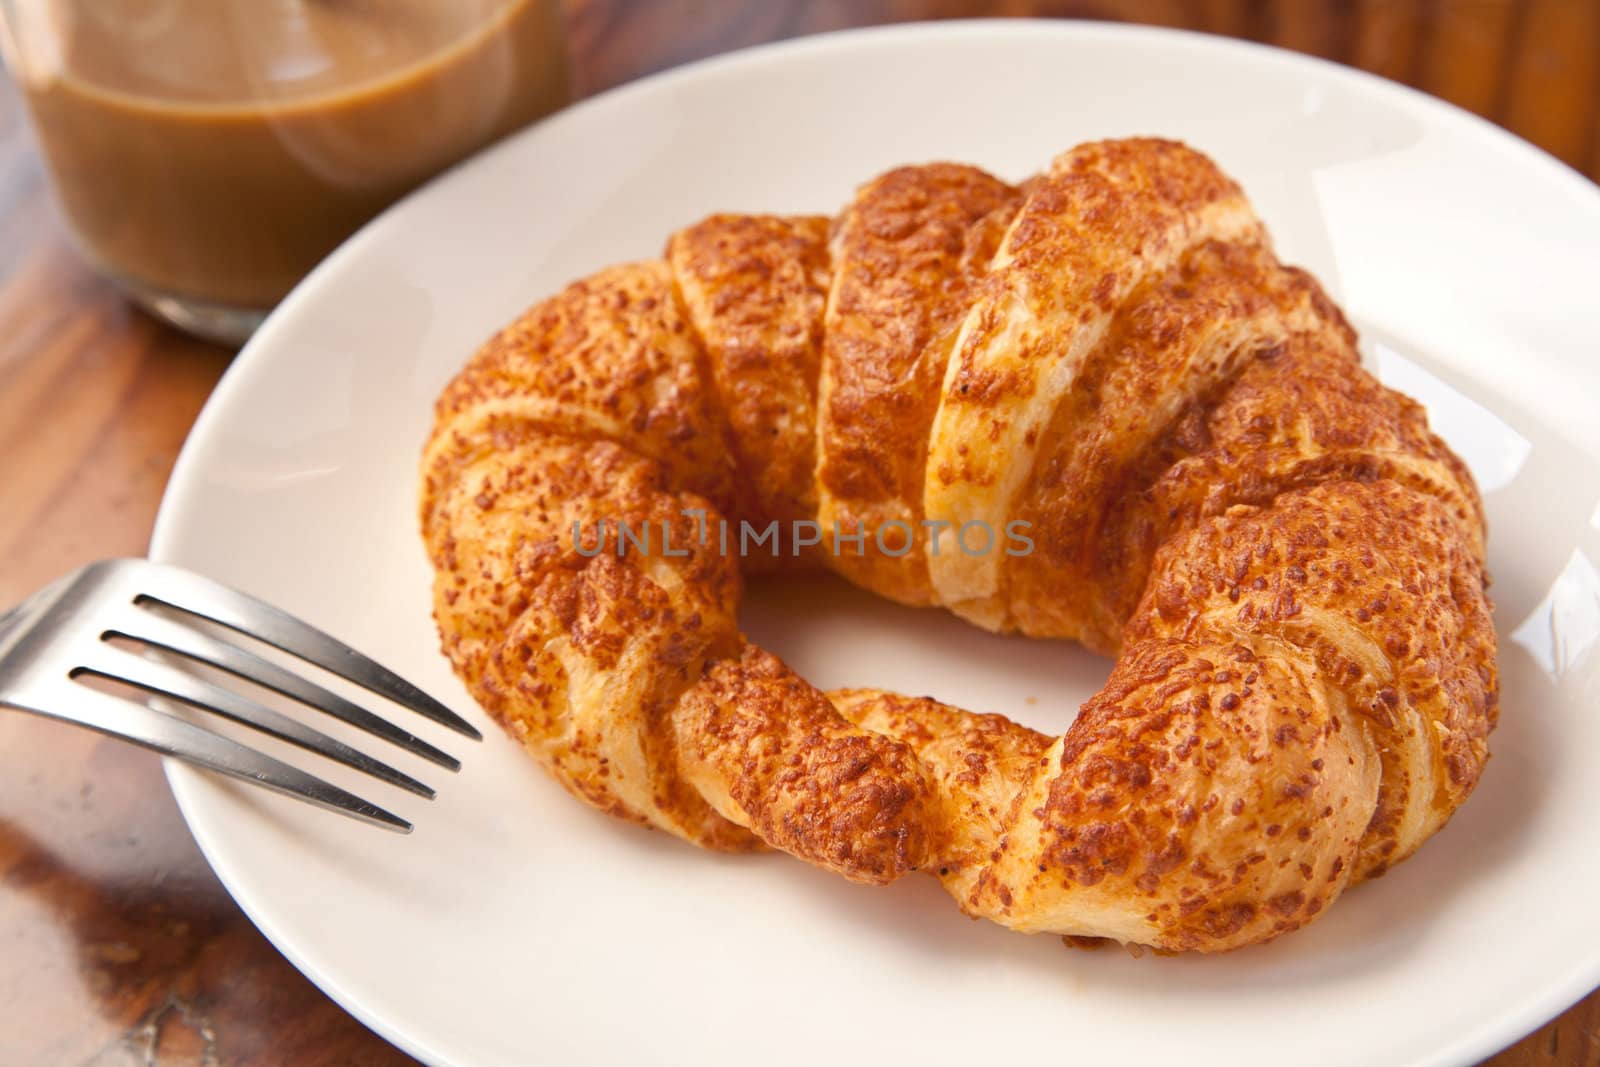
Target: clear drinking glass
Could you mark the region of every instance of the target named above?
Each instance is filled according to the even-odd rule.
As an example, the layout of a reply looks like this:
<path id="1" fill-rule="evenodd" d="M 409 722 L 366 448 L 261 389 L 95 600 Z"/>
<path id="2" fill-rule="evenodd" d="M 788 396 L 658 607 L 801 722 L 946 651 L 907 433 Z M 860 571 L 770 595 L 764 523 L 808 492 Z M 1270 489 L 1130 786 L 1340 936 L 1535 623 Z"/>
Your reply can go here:
<path id="1" fill-rule="evenodd" d="M 482 146 L 564 104 L 570 98 L 566 46 L 556 0 L 0 0 L 0 49 L 21 92 L 76 244 L 90 261 L 154 314 L 198 335 L 233 343 L 241 342 L 297 280 L 359 225 L 409 189 Z"/>

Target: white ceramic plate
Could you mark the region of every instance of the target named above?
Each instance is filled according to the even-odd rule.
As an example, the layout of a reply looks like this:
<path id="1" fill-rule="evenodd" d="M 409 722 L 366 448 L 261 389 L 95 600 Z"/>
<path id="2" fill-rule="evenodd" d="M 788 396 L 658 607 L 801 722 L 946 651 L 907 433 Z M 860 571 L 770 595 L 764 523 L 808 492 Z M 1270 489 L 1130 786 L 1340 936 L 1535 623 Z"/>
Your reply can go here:
<path id="1" fill-rule="evenodd" d="M 686 67 L 587 102 L 454 171 L 370 225 L 302 284 L 237 359 L 200 419 L 173 476 L 151 551 L 273 599 L 405 671 L 487 728 L 482 747 L 428 731 L 467 760 L 434 804 L 385 795 L 419 826 L 404 839 L 171 765 L 170 781 L 197 840 L 244 910 L 305 973 L 366 1023 L 422 1059 L 447 1064 L 819 1064 L 848 1061 L 1022 1062 L 1039 1054 L 1097 1063 L 1445 1064 L 1471 1062 L 1537 1026 L 1600 982 L 1600 773 L 1600 516 L 1599 195 L 1587 181 L 1482 121 L 1390 83 L 1274 50 L 1171 32 L 1011 22 L 912 27 L 805 40 Z M 1503 718 L 1479 793 L 1416 859 L 1342 899 L 1323 921 L 1271 945 L 1216 958 L 1132 958 L 1117 951 L 1079 952 L 963 919 L 931 879 L 912 877 L 889 889 L 859 888 L 781 856 L 722 858 L 599 816 L 564 795 L 472 706 L 438 654 L 429 615 L 429 575 L 414 527 L 414 471 L 434 395 L 482 338 L 529 303 L 607 262 L 656 255 L 669 231 L 715 210 L 834 211 L 858 182 L 899 163 L 948 157 L 1018 178 L 1083 139 L 1148 132 L 1183 138 L 1210 153 L 1252 193 L 1288 259 L 1311 266 L 1341 294 L 1383 376 L 1428 403 L 1437 427 L 1472 464 L 1487 495 L 1504 680 Z M 1060 732 L 1109 667 L 1080 649 L 986 636 L 943 615 L 896 609 L 832 583 L 755 590 L 746 615 L 752 633 L 820 685 L 867 684 L 923 693 Z"/>

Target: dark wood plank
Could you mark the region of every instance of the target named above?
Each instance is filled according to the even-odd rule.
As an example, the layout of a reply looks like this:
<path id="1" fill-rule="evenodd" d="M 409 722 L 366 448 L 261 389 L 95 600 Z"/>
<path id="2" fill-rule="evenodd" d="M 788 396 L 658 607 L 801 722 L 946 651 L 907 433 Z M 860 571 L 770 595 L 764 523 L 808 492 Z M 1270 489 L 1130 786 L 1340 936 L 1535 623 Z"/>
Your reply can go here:
<path id="1" fill-rule="evenodd" d="M 1583 164 L 1595 133 L 1600 84 L 1600 3 L 1573 4 L 1570 0 L 1531 0 L 1522 8 L 1515 52 L 1506 58 L 1510 82 L 1502 113 L 1493 117 L 1575 167 Z"/>

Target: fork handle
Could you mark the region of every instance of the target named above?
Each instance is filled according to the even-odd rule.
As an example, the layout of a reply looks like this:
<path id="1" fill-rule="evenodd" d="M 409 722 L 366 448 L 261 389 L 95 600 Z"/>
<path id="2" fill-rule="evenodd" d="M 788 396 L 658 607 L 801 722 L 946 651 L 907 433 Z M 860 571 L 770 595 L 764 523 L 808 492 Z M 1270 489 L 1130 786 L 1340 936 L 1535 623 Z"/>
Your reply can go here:
<path id="1" fill-rule="evenodd" d="M 75 573 L 57 579 L 41 588 L 20 602 L 0 613 L 0 658 L 10 651 L 12 633 L 16 631 L 16 640 L 20 640 L 23 635 L 23 626 L 39 610 L 53 600 L 75 575 Z"/>

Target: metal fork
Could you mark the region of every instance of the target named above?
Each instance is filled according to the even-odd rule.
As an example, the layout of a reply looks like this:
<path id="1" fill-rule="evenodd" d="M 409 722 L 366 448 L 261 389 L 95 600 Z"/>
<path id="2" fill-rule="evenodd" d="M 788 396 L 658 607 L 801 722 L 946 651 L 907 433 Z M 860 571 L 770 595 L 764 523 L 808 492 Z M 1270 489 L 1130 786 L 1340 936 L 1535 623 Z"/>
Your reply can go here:
<path id="1" fill-rule="evenodd" d="M 402 771 L 258 702 L 166 663 L 119 646 L 126 642 L 215 668 L 300 702 L 454 772 L 460 762 L 419 737 L 327 689 L 247 649 L 209 635 L 183 620 L 201 618 L 278 648 L 476 741 L 482 735 L 462 718 L 397 675 L 335 639 L 267 603 L 180 568 L 139 558 L 94 562 L 59 579 L 0 616 L 0 705 L 77 724 L 388 829 L 409 833 L 413 824 L 328 782 L 189 721 L 81 684 L 87 677 L 117 683 L 233 721 L 358 770 L 429 800 L 435 791 Z"/>

